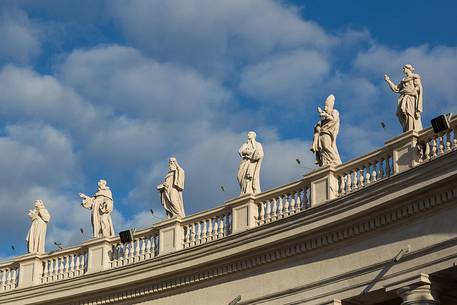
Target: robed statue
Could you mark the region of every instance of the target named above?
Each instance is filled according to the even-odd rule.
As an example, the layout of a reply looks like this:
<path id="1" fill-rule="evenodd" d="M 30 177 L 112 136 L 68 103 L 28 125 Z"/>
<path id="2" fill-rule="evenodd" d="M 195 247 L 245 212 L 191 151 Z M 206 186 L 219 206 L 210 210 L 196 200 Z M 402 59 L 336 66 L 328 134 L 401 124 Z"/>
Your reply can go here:
<path id="1" fill-rule="evenodd" d="M 239 156 L 241 157 L 241 161 L 238 172 L 237 177 L 241 190 L 240 195 L 249 194 L 256 194 L 261 192 L 260 185 L 260 171 L 261 165 L 264 155 L 263 149 L 261 143 L 256 141 L 256 133 L 253 131 L 249 131 L 247 135 L 248 141 L 242 145 L 239 150 Z"/>
<path id="2" fill-rule="evenodd" d="M 421 82 L 421 78 L 419 74 L 415 73 L 415 70 L 412 65 L 408 64 L 403 66 L 404 77 L 399 84 L 394 84 L 390 79 L 388 75 L 384 76 L 385 80 L 393 92 L 400 94 L 397 103 L 397 109 L 396 113 L 404 132 L 411 130 L 419 131 L 422 129 L 421 116 L 423 109 L 423 90 Z"/>
<path id="3" fill-rule="evenodd" d="M 113 198 L 112 193 L 105 180 L 101 179 L 98 183 L 98 188 L 94 196 L 88 196 L 82 193 L 78 194 L 83 200 L 81 204 L 84 208 L 91 210 L 91 219 L 93 231 L 93 238 L 106 237 L 111 237 L 115 235 L 112 221 L 111 216 L 113 209 Z"/>
<path id="4" fill-rule="evenodd" d="M 160 192 L 161 201 L 164 208 L 166 212 L 167 218 L 179 217 L 183 217 L 185 216 L 183 200 L 183 194 L 185 178 L 185 172 L 180 166 L 175 158 L 173 157 L 169 158 L 168 172 L 164 179 L 163 183 L 159 184 L 156 189 Z"/>
<path id="5" fill-rule="evenodd" d="M 341 164 L 341 161 L 337 147 L 336 141 L 339 131 L 340 123 L 339 112 L 334 107 L 335 98 L 334 95 L 329 95 L 325 102 L 324 111 L 319 106 L 317 109 L 320 116 L 320 119 L 314 128 L 314 133 L 311 151 L 315 153 L 316 164 L 322 167 L 323 166 L 330 165 L 335 166 Z"/>
<path id="6" fill-rule="evenodd" d="M 34 205 L 35 207 L 34 209 L 29 211 L 28 215 L 32 222 L 26 238 L 28 249 L 28 253 L 45 253 L 45 241 L 47 228 L 47 224 L 50 220 L 51 217 L 42 200 L 36 200 Z"/>

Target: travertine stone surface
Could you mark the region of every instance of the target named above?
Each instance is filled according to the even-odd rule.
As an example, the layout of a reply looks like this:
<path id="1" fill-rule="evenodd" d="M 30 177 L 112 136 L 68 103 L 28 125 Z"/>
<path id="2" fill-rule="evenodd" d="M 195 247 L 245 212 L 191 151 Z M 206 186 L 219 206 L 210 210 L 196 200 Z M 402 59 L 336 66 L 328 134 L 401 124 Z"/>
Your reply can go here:
<path id="1" fill-rule="evenodd" d="M 240 195 L 249 194 L 256 194 L 261 192 L 260 185 L 260 171 L 261 165 L 264 155 L 262 144 L 256 141 L 256 133 L 253 131 L 249 131 L 247 135 L 248 141 L 242 145 L 239 150 L 239 154 L 241 158 L 241 161 L 238 172 L 237 177 L 241 190 Z"/>
<path id="2" fill-rule="evenodd" d="M 88 196 L 81 193 L 79 194 L 83 201 L 81 204 L 84 208 L 92 210 L 91 219 L 93 230 L 93 238 L 104 237 L 111 237 L 115 235 L 111 217 L 111 214 L 113 210 L 113 198 L 112 193 L 105 180 L 101 179 L 98 183 L 98 189 L 94 196 Z"/>
<path id="3" fill-rule="evenodd" d="M 341 164 L 341 161 L 337 147 L 336 140 L 339 130 L 340 123 L 339 112 L 334 107 L 335 98 L 334 95 L 330 95 L 326 98 L 324 110 L 319 107 L 317 109 L 320 115 L 320 121 L 315 126 L 314 130 L 313 143 L 310 151 L 315 152 L 316 162 L 319 166 L 333 165 L 334 166 Z"/>
<path id="4" fill-rule="evenodd" d="M 45 253 L 45 240 L 46 236 L 47 224 L 50 220 L 50 215 L 47 209 L 46 209 L 42 200 L 36 200 L 34 209 L 29 211 L 28 215 L 32 222 L 26 238 L 28 249 L 28 253 Z"/>
<path id="5" fill-rule="evenodd" d="M 398 292 L 399 296 L 403 299 L 402 305 L 426 305 L 439 304 L 439 303 L 432 294 L 431 285 L 426 283 L 423 283 L 404 287 L 399 289 Z"/>
<path id="6" fill-rule="evenodd" d="M 182 193 L 184 189 L 185 177 L 185 173 L 175 158 L 171 157 L 169 160 L 169 169 L 167 174 L 164 179 L 164 182 L 157 186 L 157 190 L 160 192 L 161 200 L 163 206 L 166 212 L 168 218 L 179 217 L 184 217 L 185 215 Z"/>
<path id="7" fill-rule="evenodd" d="M 385 80 L 393 92 L 399 93 L 399 95 L 396 114 L 399 120 L 404 132 L 411 130 L 419 131 L 422 129 L 421 116 L 423 109 L 423 91 L 420 74 L 415 73 L 414 66 L 407 64 L 402 68 L 405 76 L 398 84 L 393 83 L 390 79 L 388 75 L 384 75 Z"/>

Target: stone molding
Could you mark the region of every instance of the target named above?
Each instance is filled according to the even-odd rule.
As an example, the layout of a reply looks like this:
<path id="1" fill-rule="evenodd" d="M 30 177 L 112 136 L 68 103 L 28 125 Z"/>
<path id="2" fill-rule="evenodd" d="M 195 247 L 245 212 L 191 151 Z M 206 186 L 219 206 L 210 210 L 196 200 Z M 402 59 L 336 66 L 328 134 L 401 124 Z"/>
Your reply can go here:
<path id="1" fill-rule="evenodd" d="M 209 268 L 183 276 L 170 278 L 156 283 L 139 288 L 113 293 L 107 296 L 87 299 L 83 301 L 79 301 L 71 304 L 79 305 L 94 304 L 110 304 L 122 301 L 127 301 L 134 298 L 157 294 L 170 290 L 198 283 L 219 277 L 243 271 L 280 260 L 303 254 L 315 250 L 349 239 L 357 237 L 391 225 L 442 206 L 457 199 L 457 187 L 453 187 L 437 192 L 425 198 L 418 200 L 413 200 L 379 213 L 363 220 L 357 220 L 340 228 L 331 230 L 321 235 L 308 238 L 300 242 L 282 246 L 276 249 Z M 413 253 L 404 256 L 415 255 Z"/>

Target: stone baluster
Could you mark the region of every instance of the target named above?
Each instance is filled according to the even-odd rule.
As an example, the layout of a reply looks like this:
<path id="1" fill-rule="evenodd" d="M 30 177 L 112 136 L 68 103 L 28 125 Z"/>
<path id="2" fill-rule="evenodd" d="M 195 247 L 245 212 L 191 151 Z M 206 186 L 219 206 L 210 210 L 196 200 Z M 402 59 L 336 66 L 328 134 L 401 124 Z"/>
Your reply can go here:
<path id="1" fill-rule="evenodd" d="M 392 175 L 392 168 L 391 164 L 392 158 L 389 154 L 386 158 L 386 176 L 389 177 Z"/>
<path id="2" fill-rule="evenodd" d="M 374 160 L 372 166 L 371 181 L 373 182 L 377 181 L 378 177 L 377 179 L 377 160 Z"/>
<path id="3" fill-rule="evenodd" d="M 196 235 L 196 242 L 197 244 L 201 244 L 201 239 L 202 231 L 201 224 L 200 222 L 196 222 L 196 228 L 197 226 Z"/>
<path id="4" fill-rule="evenodd" d="M 152 243 L 151 238 L 153 238 L 154 237 L 150 237 L 145 239 L 145 254 L 144 258 L 147 259 L 153 257 L 151 254 L 152 254 Z"/>
<path id="5" fill-rule="evenodd" d="M 272 217 L 271 204 L 270 200 L 267 200 L 266 203 L 266 217 L 267 223 L 268 223 L 272 221 Z"/>
<path id="6" fill-rule="evenodd" d="M 435 135 L 432 140 L 432 144 L 431 155 L 432 158 L 436 158 L 437 156 L 437 136 Z"/>
<path id="7" fill-rule="evenodd" d="M 8 288 L 10 284 L 11 280 L 11 271 L 10 269 L 6 269 L 6 274 L 5 287 L 7 287 Z"/>
<path id="8" fill-rule="evenodd" d="M 452 143 L 453 141 L 452 149 L 457 149 L 457 125 L 456 125 L 452 128 L 453 130 L 453 139 Z"/>
<path id="9" fill-rule="evenodd" d="M 278 216 L 277 209 L 277 203 L 276 198 L 274 198 L 271 200 L 272 208 L 272 220 L 276 220 Z"/>
<path id="10" fill-rule="evenodd" d="M 443 155 L 444 153 L 445 143 L 444 145 L 445 138 L 444 133 L 442 133 L 438 135 L 439 144 L 438 148 L 439 147 L 438 153 L 439 155 Z"/>
<path id="11" fill-rule="evenodd" d="M 266 203 L 262 202 L 259 205 L 259 216 L 258 220 L 260 226 L 261 225 L 265 223 L 265 204 Z"/>
<path id="12" fill-rule="evenodd" d="M 214 218 L 209 218 L 208 223 L 208 233 L 207 237 L 208 241 L 214 240 L 213 239 L 213 224 Z"/>
<path id="13" fill-rule="evenodd" d="M 370 184 L 371 180 L 371 169 L 372 165 L 371 162 L 369 162 L 366 167 L 365 178 L 365 185 L 366 185 Z"/>
<path id="14" fill-rule="evenodd" d="M 219 224 L 220 218 L 221 217 L 217 216 L 215 218 L 213 230 L 214 232 L 213 237 L 214 235 L 214 239 L 218 239 L 219 237 Z"/>
<path id="15" fill-rule="evenodd" d="M 76 254 L 75 261 L 75 274 L 76 276 L 80 275 L 81 265 L 80 258 L 81 260 L 81 256 L 78 252 L 78 254 Z"/>
<path id="16" fill-rule="evenodd" d="M 141 240 L 141 255 L 143 256 L 141 256 L 143 260 L 146 259 L 146 243 L 148 239 L 147 237 L 143 237 Z"/>
<path id="17" fill-rule="evenodd" d="M 451 151 L 451 144 L 452 146 L 451 139 L 451 130 L 449 130 L 446 132 L 445 143 L 445 151 L 447 152 Z M 443 137 L 444 139 L 444 136 Z"/>
<path id="18" fill-rule="evenodd" d="M 283 218 L 284 216 L 284 205 L 282 196 L 279 196 L 278 199 L 278 218 Z"/>
<path id="19" fill-rule="evenodd" d="M 290 193 L 290 201 L 289 214 L 294 214 L 296 209 L 296 203 L 295 198 L 296 192 L 294 191 Z"/>
<path id="20" fill-rule="evenodd" d="M 289 214 L 289 209 L 290 205 L 289 198 L 289 194 L 285 194 L 284 196 L 283 194 L 284 208 L 284 217 L 288 216 Z"/>
<path id="21" fill-rule="evenodd" d="M 196 244 L 196 239 L 195 232 L 196 234 L 195 228 L 195 224 L 191 224 L 191 244 L 192 246 Z"/>
<path id="22" fill-rule="evenodd" d="M 201 223 L 202 227 L 202 231 L 201 242 L 204 243 L 207 241 L 207 225 L 206 220 L 203 220 Z"/>
<path id="23" fill-rule="evenodd" d="M 308 187 L 305 187 L 303 191 L 303 200 L 302 198 L 303 209 L 309 208 L 308 207 L 309 203 L 308 194 Z"/>
<path id="24" fill-rule="evenodd" d="M 346 193 L 347 193 L 351 192 L 352 188 L 352 171 L 349 171 L 347 175 L 346 184 Z"/>
<path id="25" fill-rule="evenodd" d="M 156 237 L 154 234 L 150 240 L 149 238 L 150 246 L 150 253 L 149 257 L 151 258 L 156 256 L 156 252 L 158 248 L 156 242 Z"/>
<path id="26" fill-rule="evenodd" d="M 385 164 L 384 165 L 385 159 L 386 158 L 381 158 L 379 162 L 379 177 L 380 179 L 385 178 L 385 172 L 384 168 Z"/>
<path id="27" fill-rule="evenodd" d="M 219 238 L 224 237 L 225 230 L 224 225 L 224 219 L 225 215 L 223 214 L 220 219 L 219 232 Z"/>
<path id="28" fill-rule="evenodd" d="M 340 176 L 339 177 L 339 185 L 340 183 L 339 192 L 339 196 L 344 195 L 345 191 L 345 175 L 344 173 Z"/>
<path id="29" fill-rule="evenodd" d="M 304 190 L 300 189 L 297 191 L 296 204 L 297 207 L 296 212 L 300 212 L 303 209 L 302 204 L 302 199 L 301 199 L 303 191 Z"/>
<path id="30" fill-rule="evenodd" d="M 363 188 L 364 186 L 365 167 L 366 166 L 362 165 L 358 168 L 359 175 L 358 173 L 358 188 Z"/>

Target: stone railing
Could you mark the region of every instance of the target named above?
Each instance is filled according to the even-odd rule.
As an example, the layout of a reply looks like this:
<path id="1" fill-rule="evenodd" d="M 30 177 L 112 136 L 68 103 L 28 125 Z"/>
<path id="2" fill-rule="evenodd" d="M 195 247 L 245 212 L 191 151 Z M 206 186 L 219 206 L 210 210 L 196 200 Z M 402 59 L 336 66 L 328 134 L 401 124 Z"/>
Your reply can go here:
<path id="1" fill-rule="evenodd" d="M 393 151 L 394 149 L 391 145 L 377 150 L 360 158 L 351 161 L 341 165 L 336 168 L 336 175 L 338 183 L 337 192 L 337 196 L 341 196 L 365 187 L 377 181 L 390 177 L 393 173 Z"/>
<path id="2" fill-rule="evenodd" d="M 110 267 L 113 268 L 131 264 L 154 258 L 158 255 L 159 247 L 159 235 L 157 230 L 149 229 L 134 232 L 132 242 L 122 244 L 118 238 L 112 242 L 112 249 L 110 257 Z"/>
<path id="3" fill-rule="evenodd" d="M 19 265 L 14 262 L 10 262 L 5 264 L 0 264 L 0 292 L 7 291 L 11 290 L 16 288 L 18 284 L 19 270 Z"/>
<path id="4" fill-rule="evenodd" d="M 450 122 L 451 128 L 443 133 L 435 134 L 431 128 L 426 129 L 421 131 L 418 136 L 417 143 L 418 141 L 418 147 L 417 151 L 419 163 L 425 162 L 436 158 L 440 156 L 453 150 L 457 149 L 457 116 L 454 116 Z"/>
<path id="5" fill-rule="evenodd" d="M 85 274 L 87 270 L 87 250 L 81 247 L 74 247 L 58 251 L 42 257 L 41 259 L 43 267 L 43 273 L 40 282 L 43 283 L 48 283 L 75 277 Z"/>
<path id="6" fill-rule="evenodd" d="M 231 211 L 224 206 L 223 206 L 190 216 L 183 219 L 182 225 L 184 229 L 183 242 L 183 248 L 188 248 L 193 246 L 202 244 L 225 237 L 231 233 Z"/>
<path id="7" fill-rule="evenodd" d="M 256 221 L 258 225 L 263 225 L 299 212 L 311 207 L 309 197 L 311 184 L 306 178 L 260 194 L 256 197 L 255 201 L 258 207 L 258 215 Z"/>
<path id="8" fill-rule="evenodd" d="M 134 264 L 184 249 L 189 249 L 211 242 L 220 240 L 227 236 L 237 234 L 255 227 L 264 226 L 307 210 L 336 198 L 341 198 L 375 184 L 394 175 L 398 174 L 457 149 L 457 116 L 451 120 L 451 130 L 436 135 L 430 127 L 419 132 L 410 131 L 386 142 L 383 147 L 368 154 L 335 167 L 323 167 L 306 174 L 302 179 L 259 194 L 241 196 L 228 201 L 221 206 L 179 219 L 168 219 L 155 224 L 150 228 L 134 232 L 132 241 L 125 244 L 120 243 L 119 237 L 92 239 L 79 246 L 61 250 L 49 254 L 20 256 L 11 261 L 0 264 L 0 291 L 4 292 L 16 289 L 54 282 L 106 270 Z"/>

